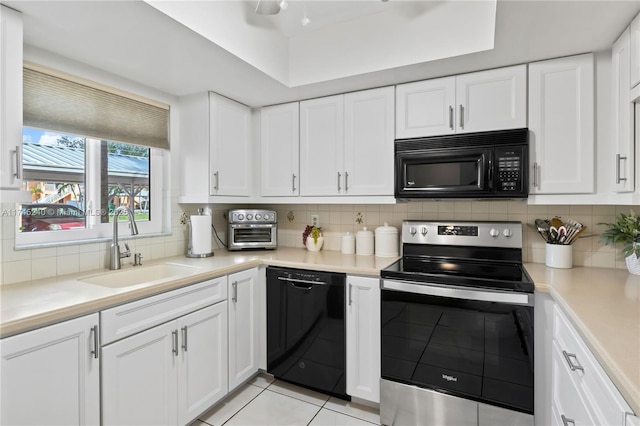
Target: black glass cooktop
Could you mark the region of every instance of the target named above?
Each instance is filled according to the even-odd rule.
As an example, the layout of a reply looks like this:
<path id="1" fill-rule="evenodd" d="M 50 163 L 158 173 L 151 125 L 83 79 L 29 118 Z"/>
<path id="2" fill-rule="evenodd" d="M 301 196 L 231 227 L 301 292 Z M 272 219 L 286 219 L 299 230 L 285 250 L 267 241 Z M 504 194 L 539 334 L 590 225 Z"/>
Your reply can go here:
<path id="1" fill-rule="evenodd" d="M 405 256 L 381 271 L 381 278 L 404 280 L 419 282 L 506 290 L 532 293 L 534 289 L 534 283 L 520 263 L 515 262 L 479 260 L 473 259 L 453 259 L 433 257 Z"/>

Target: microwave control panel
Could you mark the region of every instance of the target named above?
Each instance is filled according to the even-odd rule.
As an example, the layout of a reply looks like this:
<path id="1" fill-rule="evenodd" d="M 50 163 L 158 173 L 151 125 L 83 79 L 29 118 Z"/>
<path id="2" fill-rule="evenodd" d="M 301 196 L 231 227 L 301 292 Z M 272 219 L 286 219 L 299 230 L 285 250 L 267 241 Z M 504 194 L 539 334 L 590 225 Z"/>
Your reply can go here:
<path id="1" fill-rule="evenodd" d="M 522 147 L 495 148 L 495 153 L 497 168 L 497 186 L 496 190 L 502 192 L 511 192 L 509 191 L 520 192 L 523 188 L 523 168 L 524 164 L 523 151 Z"/>

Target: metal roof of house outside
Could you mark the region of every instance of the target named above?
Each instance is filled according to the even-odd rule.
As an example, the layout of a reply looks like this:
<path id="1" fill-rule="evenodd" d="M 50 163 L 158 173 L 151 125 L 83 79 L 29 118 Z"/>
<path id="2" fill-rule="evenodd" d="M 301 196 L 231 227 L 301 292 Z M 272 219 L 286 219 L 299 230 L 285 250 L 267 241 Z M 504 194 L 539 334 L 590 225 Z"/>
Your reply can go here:
<path id="1" fill-rule="evenodd" d="M 37 171 L 46 171 L 52 173 L 73 173 L 84 174 L 85 162 L 85 154 L 83 150 L 71 148 L 27 142 L 23 142 L 23 167 L 25 172 L 30 170 Z M 149 158 L 113 153 L 108 153 L 108 172 L 110 176 L 135 177 L 148 177 L 149 173 Z"/>

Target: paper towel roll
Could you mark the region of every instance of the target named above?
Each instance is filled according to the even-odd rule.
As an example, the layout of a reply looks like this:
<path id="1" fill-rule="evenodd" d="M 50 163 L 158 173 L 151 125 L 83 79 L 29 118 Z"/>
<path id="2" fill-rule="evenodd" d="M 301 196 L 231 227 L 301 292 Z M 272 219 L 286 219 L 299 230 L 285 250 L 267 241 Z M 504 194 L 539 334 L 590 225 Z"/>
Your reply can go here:
<path id="1" fill-rule="evenodd" d="M 190 215 L 191 228 L 190 237 L 191 238 L 190 245 L 190 249 L 188 255 L 198 256 L 212 254 L 212 242 L 211 233 L 212 217 L 208 215 Z"/>

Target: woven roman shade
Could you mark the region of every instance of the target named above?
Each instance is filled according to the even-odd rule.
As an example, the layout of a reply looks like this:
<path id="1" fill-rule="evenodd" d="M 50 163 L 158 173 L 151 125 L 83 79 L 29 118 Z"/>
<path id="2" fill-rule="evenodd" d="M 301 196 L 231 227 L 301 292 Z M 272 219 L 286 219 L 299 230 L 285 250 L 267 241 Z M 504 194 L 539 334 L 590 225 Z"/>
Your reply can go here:
<path id="1" fill-rule="evenodd" d="M 128 143 L 169 150 L 169 109 L 167 105 L 153 104 L 112 92 L 103 87 L 97 87 L 37 70 L 25 67 L 23 71 L 24 80 L 23 121 L 25 126 L 32 127 L 103 140 Z"/>

